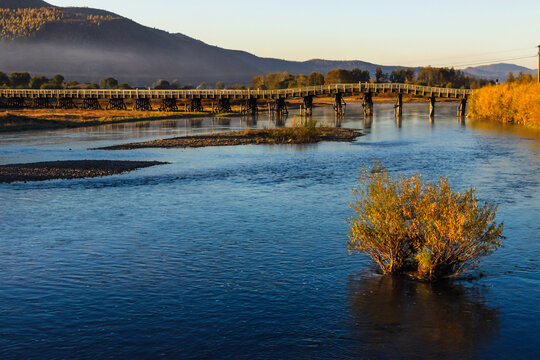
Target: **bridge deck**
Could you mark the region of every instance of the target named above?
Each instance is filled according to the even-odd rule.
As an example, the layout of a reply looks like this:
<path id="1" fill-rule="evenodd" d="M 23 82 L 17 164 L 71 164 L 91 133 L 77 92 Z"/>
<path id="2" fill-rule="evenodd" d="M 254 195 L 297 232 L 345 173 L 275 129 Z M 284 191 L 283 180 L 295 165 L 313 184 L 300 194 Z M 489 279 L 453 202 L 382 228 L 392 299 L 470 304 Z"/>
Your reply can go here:
<path id="1" fill-rule="evenodd" d="M 211 99 L 287 99 L 311 96 L 331 96 L 339 93 L 344 94 L 371 93 L 377 94 L 384 93 L 407 94 L 426 97 L 451 98 L 467 98 L 474 90 L 431 87 L 406 84 L 384 83 L 379 84 L 369 83 L 357 83 L 355 84 L 345 84 L 327 85 L 275 90 L 137 90 L 94 90 L 41 90 L 19 89 L 0 89 L 0 97 L 7 98 L 62 98 L 85 99 L 91 98 L 104 99 Z"/>

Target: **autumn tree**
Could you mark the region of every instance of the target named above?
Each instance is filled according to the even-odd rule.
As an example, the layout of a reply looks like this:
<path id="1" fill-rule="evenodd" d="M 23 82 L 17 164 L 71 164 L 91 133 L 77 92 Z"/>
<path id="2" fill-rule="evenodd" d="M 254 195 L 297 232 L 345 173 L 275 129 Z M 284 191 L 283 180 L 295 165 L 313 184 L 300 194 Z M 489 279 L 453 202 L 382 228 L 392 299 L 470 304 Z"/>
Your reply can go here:
<path id="1" fill-rule="evenodd" d="M 62 75 L 58 74 L 57 74 L 50 80 L 59 86 L 60 87 L 62 86 L 64 81 L 64 77 Z"/>
<path id="2" fill-rule="evenodd" d="M 15 88 L 28 88 L 31 77 L 29 73 L 27 72 L 15 72 L 9 75 L 9 83 L 10 87 Z"/>
<path id="3" fill-rule="evenodd" d="M 39 76 L 41 77 L 33 77 L 30 79 L 29 86 L 32 89 L 40 89 L 42 85 L 48 82 L 50 80 L 44 76 Z"/>
<path id="4" fill-rule="evenodd" d="M 324 75 L 322 73 L 318 72 L 312 72 L 308 77 L 308 85 L 311 86 L 315 86 L 324 85 L 325 79 Z"/>
<path id="5" fill-rule="evenodd" d="M 389 80 L 392 83 L 413 83 L 415 79 L 415 72 L 413 68 L 400 68 L 398 69 L 394 69 L 390 75 Z"/>
<path id="6" fill-rule="evenodd" d="M 355 83 L 360 82 L 369 82 L 370 78 L 370 74 L 369 71 L 365 70 L 361 70 L 357 67 L 351 70 L 351 82 Z"/>
<path id="7" fill-rule="evenodd" d="M 251 88 L 257 90 L 262 90 L 266 89 L 266 87 L 264 81 L 264 76 L 262 75 L 256 75 L 258 76 L 254 76 L 252 80 Z"/>
<path id="8" fill-rule="evenodd" d="M 380 66 L 376 68 L 375 81 L 377 83 L 384 83 L 388 81 L 388 74 L 383 72 Z"/>
<path id="9" fill-rule="evenodd" d="M 100 82 L 100 86 L 101 88 L 110 89 L 114 89 L 118 87 L 118 80 L 115 79 L 111 77 L 107 77 L 109 78 L 102 79 Z"/>
<path id="10" fill-rule="evenodd" d="M 351 81 L 351 72 L 347 70 L 343 69 L 333 69 L 335 70 L 330 70 L 327 74 L 325 78 L 325 84 L 329 85 L 330 84 L 350 83 Z"/>

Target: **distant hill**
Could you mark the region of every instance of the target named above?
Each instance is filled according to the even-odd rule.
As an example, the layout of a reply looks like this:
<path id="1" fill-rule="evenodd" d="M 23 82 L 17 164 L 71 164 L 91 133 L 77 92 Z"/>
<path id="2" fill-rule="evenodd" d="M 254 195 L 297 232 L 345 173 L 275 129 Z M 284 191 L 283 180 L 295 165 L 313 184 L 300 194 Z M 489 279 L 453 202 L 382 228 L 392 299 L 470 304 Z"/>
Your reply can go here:
<path id="1" fill-rule="evenodd" d="M 218 48 L 181 34 L 174 34 L 143 26 L 119 15 L 107 11 L 87 8 L 58 8 L 40 0 L 0 0 L 0 70 L 5 72 L 28 71 L 34 74 L 51 75 L 62 72 L 69 80 L 94 81 L 110 75 L 133 84 L 149 84 L 158 79 L 179 79 L 183 84 L 205 81 L 211 83 L 217 81 L 248 83 L 254 75 L 278 71 L 287 71 L 294 73 L 326 72 L 337 67 L 352 69 L 355 65 L 373 73 L 378 65 L 359 61 L 338 61 L 312 60 L 304 62 L 288 61 L 270 58 L 261 58 L 247 52 Z M 384 66 L 383 70 L 388 72 L 395 68 Z"/>
<path id="2" fill-rule="evenodd" d="M 69 80 L 94 81 L 110 76 L 117 78 L 120 82 L 128 82 L 134 85 L 148 85 L 159 79 L 178 80 L 183 84 L 205 82 L 212 84 L 219 80 L 228 83 L 249 83 L 254 75 L 287 71 L 294 74 L 308 74 L 314 71 L 325 73 L 336 68 L 352 69 L 356 66 L 373 74 L 379 65 L 361 61 L 336 61 L 316 59 L 301 62 L 259 57 L 244 51 L 230 50 L 212 46 L 182 34 L 174 34 L 141 25 L 129 19 L 105 10 L 71 7 L 66 8 L 56 7 L 40 0 L 0 0 L 0 71 L 9 73 L 15 71 L 27 71 L 32 74 L 50 76 L 60 72 Z M 384 72 L 389 72 L 400 66 L 381 66 Z"/>
<path id="3" fill-rule="evenodd" d="M 466 74 L 477 77 L 482 78 L 493 80 L 499 80 L 499 82 L 505 82 L 510 72 L 513 72 L 516 77 L 519 72 L 528 73 L 536 75 L 537 70 L 535 70 L 513 64 L 501 63 L 488 65 L 475 67 L 469 67 L 463 70 Z"/>

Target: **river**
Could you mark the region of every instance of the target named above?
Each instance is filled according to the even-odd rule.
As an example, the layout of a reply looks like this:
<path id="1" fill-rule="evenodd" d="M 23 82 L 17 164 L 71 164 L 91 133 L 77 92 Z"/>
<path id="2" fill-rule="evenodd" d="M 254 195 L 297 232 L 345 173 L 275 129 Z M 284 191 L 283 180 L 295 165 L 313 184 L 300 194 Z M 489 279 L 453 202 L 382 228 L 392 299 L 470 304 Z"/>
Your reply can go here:
<path id="1" fill-rule="evenodd" d="M 373 121 L 364 122 L 360 105 L 349 105 L 342 126 L 362 129 L 367 134 L 352 143 L 324 143 L 315 145 L 214 147 L 194 149 L 148 149 L 112 152 L 87 150 L 94 147 L 239 128 L 261 128 L 274 126 L 263 113 L 255 123 L 244 119 L 154 122 L 62 130 L 0 134 L 0 164 L 71 159 L 118 159 L 167 161 L 171 164 L 103 178 L 0 184 L 0 352 L 3 359 L 115 358 L 250 359 L 444 358 L 472 358 L 479 359 L 540 358 L 538 331 L 540 327 L 540 139 L 537 134 L 484 124 L 476 125 L 456 120 L 456 104 L 438 104 L 435 121 L 428 121 L 428 104 L 406 104 L 401 123 L 394 122 L 392 105 L 376 105 Z M 479 199 L 499 205 L 498 220 L 505 222 L 505 246 L 485 260 L 470 277 L 433 285 L 381 275 L 365 255 L 349 255 L 346 248 L 348 207 L 361 165 L 371 165 L 377 158 L 393 174 L 421 173 L 430 181 L 446 175 L 456 190 L 476 186 Z M 331 107 L 315 108 L 314 118 L 320 122 L 332 122 Z"/>

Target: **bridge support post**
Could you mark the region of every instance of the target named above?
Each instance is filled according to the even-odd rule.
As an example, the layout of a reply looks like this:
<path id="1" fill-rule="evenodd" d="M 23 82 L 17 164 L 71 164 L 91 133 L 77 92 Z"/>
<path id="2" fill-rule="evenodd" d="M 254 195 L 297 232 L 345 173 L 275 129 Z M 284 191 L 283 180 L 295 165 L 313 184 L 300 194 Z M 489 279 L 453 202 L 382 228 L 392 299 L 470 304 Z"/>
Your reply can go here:
<path id="1" fill-rule="evenodd" d="M 218 99 L 218 104 L 214 111 L 216 112 L 214 113 L 224 113 L 231 112 L 232 110 L 229 98 L 222 98 Z"/>
<path id="2" fill-rule="evenodd" d="M 281 117 L 289 114 L 288 113 L 286 102 L 284 98 L 278 98 L 276 101 L 276 110 L 275 108 L 276 114 L 279 117 Z"/>
<path id="3" fill-rule="evenodd" d="M 246 100 L 245 107 L 242 112 L 245 115 L 249 114 L 254 117 L 257 116 L 258 110 L 257 99 L 255 98 L 250 98 Z"/>
<path id="4" fill-rule="evenodd" d="M 52 108 L 53 107 L 51 103 L 50 102 L 50 98 L 34 98 L 33 101 L 32 107 L 40 109 L 48 108 Z"/>
<path id="5" fill-rule="evenodd" d="M 127 110 L 127 107 L 125 103 L 123 98 L 110 98 L 108 101 L 108 103 L 106 109 L 109 110 Z"/>
<path id="6" fill-rule="evenodd" d="M 24 108 L 25 106 L 25 100 L 24 98 L 10 97 L 9 98 L 5 98 L 5 100 L 3 103 L 3 107 L 9 109 L 17 109 Z"/>
<path id="7" fill-rule="evenodd" d="M 460 100 L 460 104 L 458 110 L 458 116 L 463 118 L 464 117 L 466 116 L 467 100 L 467 98 L 463 98 Z"/>
<path id="8" fill-rule="evenodd" d="M 102 108 L 97 98 L 85 98 L 82 103 L 81 108 L 87 110 L 101 110 Z"/>
<path id="9" fill-rule="evenodd" d="M 138 98 L 140 99 L 136 99 L 134 105 L 133 110 L 142 111 L 151 111 L 152 109 L 150 99 L 146 98 Z"/>
<path id="10" fill-rule="evenodd" d="M 430 108 L 429 117 L 432 118 L 435 116 L 435 107 L 436 99 L 433 95 L 430 99 Z"/>
<path id="11" fill-rule="evenodd" d="M 172 98 L 164 98 L 159 108 L 159 111 L 168 111 L 166 112 L 173 111 L 178 111 L 176 99 Z"/>
<path id="12" fill-rule="evenodd" d="M 344 110 L 344 109 L 346 105 L 344 101 L 343 100 L 343 94 L 341 93 L 337 93 L 335 96 L 334 109 L 335 113 L 338 118 L 343 116 L 345 111 Z"/>
<path id="13" fill-rule="evenodd" d="M 403 96 L 402 94 L 398 94 L 398 97 L 395 105 L 394 106 L 394 113 L 395 117 L 401 117 L 403 113 Z"/>
<path id="14" fill-rule="evenodd" d="M 364 115 L 365 117 L 372 116 L 373 114 L 373 106 L 372 93 L 368 92 L 370 93 L 364 93 L 364 100 L 362 105 L 364 110 Z"/>
<path id="15" fill-rule="evenodd" d="M 77 108 L 72 98 L 68 98 L 64 97 L 62 98 L 58 98 L 57 108 L 64 109 L 72 109 Z"/>
<path id="16" fill-rule="evenodd" d="M 201 99 L 199 98 L 194 98 L 190 100 L 189 111 L 192 112 L 203 112 L 203 108 Z"/>
<path id="17" fill-rule="evenodd" d="M 303 101 L 305 116 L 309 116 L 308 117 L 312 116 L 313 106 L 313 97 L 312 95 L 308 95 L 303 98 Z"/>

